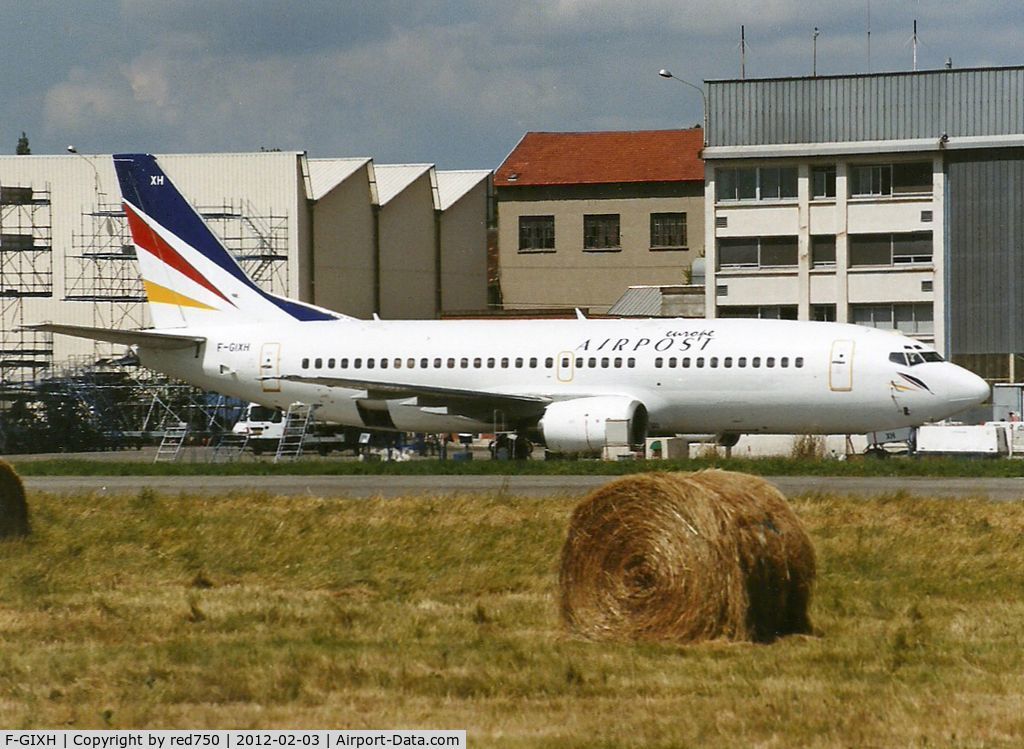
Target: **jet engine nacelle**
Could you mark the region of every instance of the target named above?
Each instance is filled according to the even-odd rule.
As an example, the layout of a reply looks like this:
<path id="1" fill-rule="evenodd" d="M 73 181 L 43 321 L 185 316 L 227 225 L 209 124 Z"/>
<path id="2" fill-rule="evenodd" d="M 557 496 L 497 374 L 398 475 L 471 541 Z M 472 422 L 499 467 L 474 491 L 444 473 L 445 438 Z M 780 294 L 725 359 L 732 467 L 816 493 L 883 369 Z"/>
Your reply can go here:
<path id="1" fill-rule="evenodd" d="M 647 409 L 640 401 L 624 396 L 595 396 L 555 402 L 548 406 L 539 424 L 547 449 L 557 453 L 599 453 L 607 443 L 609 421 L 623 421 L 627 423 L 627 434 L 630 445 L 642 445 L 647 433 L 648 420 Z"/>

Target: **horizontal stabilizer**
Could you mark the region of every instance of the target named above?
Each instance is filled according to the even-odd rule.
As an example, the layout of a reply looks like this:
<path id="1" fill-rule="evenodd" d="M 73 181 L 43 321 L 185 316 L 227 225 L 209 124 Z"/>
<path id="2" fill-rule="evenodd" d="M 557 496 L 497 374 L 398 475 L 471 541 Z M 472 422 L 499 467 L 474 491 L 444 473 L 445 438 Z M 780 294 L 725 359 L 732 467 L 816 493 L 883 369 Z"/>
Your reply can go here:
<path id="1" fill-rule="evenodd" d="M 54 333 L 125 345 L 135 345 L 156 349 L 181 349 L 193 347 L 203 343 L 206 339 L 202 336 L 163 333 L 143 330 L 121 330 L 64 324 L 43 323 L 23 326 L 24 329 Z"/>

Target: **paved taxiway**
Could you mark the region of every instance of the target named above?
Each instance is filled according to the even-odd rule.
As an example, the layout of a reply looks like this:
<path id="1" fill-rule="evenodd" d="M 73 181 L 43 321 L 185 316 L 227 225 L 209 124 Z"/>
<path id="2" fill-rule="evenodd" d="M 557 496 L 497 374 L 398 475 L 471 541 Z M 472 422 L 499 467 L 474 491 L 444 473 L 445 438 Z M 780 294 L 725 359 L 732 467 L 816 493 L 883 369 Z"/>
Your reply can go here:
<path id="1" fill-rule="evenodd" d="M 217 494 L 229 492 L 264 492 L 274 495 L 333 497 L 392 497 L 422 494 L 443 495 L 458 493 L 502 493 L 519 496 L 582 495 L 615 478 L 607 476 L 331 476 L 93 476 L 23 477 L 27 490 L 57 493 L 93 492 L 111 494 L 134 494 L 146 488 L 163 493 L 190 493 Z M 870 496 L 900 492 L 923 496 L 958 497 L 976 496 L 1005 501 L 1024 500 L 1024 478 L 842 477 L 768 477 L 787 497 L 819 491 Z"/>

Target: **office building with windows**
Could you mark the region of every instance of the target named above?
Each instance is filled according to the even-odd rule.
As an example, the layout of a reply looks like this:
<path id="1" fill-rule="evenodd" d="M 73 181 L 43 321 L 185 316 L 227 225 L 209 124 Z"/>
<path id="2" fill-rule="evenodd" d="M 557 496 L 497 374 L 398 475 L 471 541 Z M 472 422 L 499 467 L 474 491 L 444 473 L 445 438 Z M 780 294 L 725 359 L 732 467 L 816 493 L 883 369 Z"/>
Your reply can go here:
<path id="1" fill-rule="evenodd" d="M 659 131 L 567 133 L 528 132 L 496 171 L 494 182 L 498 208 L 499 281 L 504 309 L 580 308 L 603 314 L 630 286 L 686 284 L 693 259 L 703 254 L 704 228 L 704 170 L 700 159 L 701 129 Z"/>
<path id="2" fill-rule="evenodd" d="M 709 316 L 751 316 L 844 321 L 896 330 L 936 345 L 939 350 L 992 379 L 1020 379 L 1020 365 L 1015 355 L 1024 351 L 1024 285 L 1016 271 L 1024 266 L 1024 195 L 1024 67 L 1014 67 L 800 78 L 707 81 L 708 147 L 704 148 L 707 267 L 706 303 Z"/>

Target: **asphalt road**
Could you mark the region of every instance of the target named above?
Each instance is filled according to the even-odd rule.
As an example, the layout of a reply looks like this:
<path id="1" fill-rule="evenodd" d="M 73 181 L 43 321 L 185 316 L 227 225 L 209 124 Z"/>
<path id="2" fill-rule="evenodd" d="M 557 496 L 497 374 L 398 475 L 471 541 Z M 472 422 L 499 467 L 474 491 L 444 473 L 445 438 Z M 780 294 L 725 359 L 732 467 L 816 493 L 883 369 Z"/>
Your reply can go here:
<path id="1" fill-rule="evenodd" d="M 134 494 L 147 487 L 161 493 L 195 493 L 212 494 L 259 491 L 275 495 L 358 498 L 407 496 L 420 494 L 447 495 L 462 493 L 502 493 L 517 496 L 580 496 L 615 478 L 604 476 L 202 476 L 149 477 L 145 476 L 36 477 L 23 477 L 27 490 L 60 493 L 92 492 L 114 494 Z M 816 492 L 837 492 L 843 494 L 870 496 L 903 491 L 912 495 L 946 497 L 985 497 L 993 500 L 1012 501 L 1024 499 L 1024 478 L 979 479 L 914 477 L 901 478 L 875 477 L 768 477 L 787 497 Z"/>

